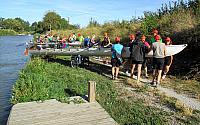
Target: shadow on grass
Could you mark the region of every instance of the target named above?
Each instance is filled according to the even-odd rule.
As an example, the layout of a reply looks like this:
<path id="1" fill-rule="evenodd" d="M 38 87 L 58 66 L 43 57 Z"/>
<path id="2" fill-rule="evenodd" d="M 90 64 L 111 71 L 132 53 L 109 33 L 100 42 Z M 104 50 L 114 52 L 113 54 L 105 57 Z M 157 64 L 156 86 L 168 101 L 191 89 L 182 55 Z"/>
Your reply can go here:
<path id="1" fill-rule="evenodd" d="M 75 96 L 83 96 L 83 95 L 74 90 L 70 88 L 65 88 L 64 90 L 66 94 L 68 94 L 70 97 Z"/>
<path id="2" fill-rule="evenodd" d="M 79 65 L 80 68 L 84 68 L 92 72 L 95 72 L 101 75 L 103 75 L 107 77 L 109 75 L 111 75 L 111 67 L 104 65 L 103 65 L 93 62 L 91 62 L 90 60 L 89 65 Z M 58 63 L 65 66 L 71 67 L 71 62 L 70 60 L 60 59 L 61 58 L 45 57 L 47 58 L 42 58 L 48 61 L 49 62 Z"/>
<path id="3" fill-rule="evenodd" d="M 42 58 L 44 59 L 48 61 L 48 62 L 57 63 L 61 64 L 62 65 L 70 67 L 71 65 L 71 61 L 69 60 L 61 59 L 59 58 L 47 57 L 46 58 Z"/>

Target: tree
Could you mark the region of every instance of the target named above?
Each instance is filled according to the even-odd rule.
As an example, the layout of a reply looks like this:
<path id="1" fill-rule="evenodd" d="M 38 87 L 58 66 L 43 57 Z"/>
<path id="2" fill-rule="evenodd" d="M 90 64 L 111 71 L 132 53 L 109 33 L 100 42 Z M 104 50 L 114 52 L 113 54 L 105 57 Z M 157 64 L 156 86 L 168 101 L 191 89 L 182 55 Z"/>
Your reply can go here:
<path id="1" fill-rule="evenodd" d="M 59 29 L 66 29 L 70 26 L 69 25 L 68 21 L 64 18 L 62 18 L 60 22 L 60 26 Z"/>
<path id="2" fill-rule="evenodd" d="M 97 22 L 97 21 L 92 18 L 91 19 L 89 22 L 88 26 L 86 27 L 97 27 L 101 25 Z"/>
<path id="3" fill-rule="evenodd" d="M 43 21 L 45 29 L 47 29 L 51 31 L 53 29 L 59 29 L 60 28 L 61 16 L 56 13 L 57 12 L 50 12 L 52 11 L 48 12 L 47 15 L 46 13 L 43 19 Z"/>

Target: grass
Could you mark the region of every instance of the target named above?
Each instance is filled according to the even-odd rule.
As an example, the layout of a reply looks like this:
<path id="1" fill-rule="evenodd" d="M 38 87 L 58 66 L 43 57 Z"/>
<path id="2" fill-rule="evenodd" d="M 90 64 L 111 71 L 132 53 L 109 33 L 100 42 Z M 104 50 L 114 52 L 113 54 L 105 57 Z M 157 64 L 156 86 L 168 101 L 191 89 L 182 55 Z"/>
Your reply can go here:
<path id="1" fill-rule="evenodd" d="M 87 94 L 87 82 L 90 80 L 96 81 L 97 85 L 97 94 L 96 99 L 102 106 L 119 124 L 143 124 L 160 125 L 167 124 L 167 118 L 169 114 L 166 112 L 154 107 L 149 106 L 145 106 L 141 101 L 134 101 L 130 102 L 123 99 L 118 98 L 119 93 L 111 80 L 94 72 L 81 68 L 72 68 L 67 65 L 68 59 L 62 57 L 58 59 L 53 61 L 47 62 L 45 60 L 38 58 L 33 58 L 20 73 L 19 78 L 13 88 L 13 97 L 11 101 L 14 104 L 22 102 L 35 101 L 45 100 L 54 98 L 62 102 L 68 102 L 68 97 L 78 95 L 83 95 Z"/>
<path id="2" fill-rule="evenodd" d="M 180 122 L 184 123 L 185 124 L 189 124 L 193 125 L 200 124 L 200 112 L 196 110 L 191 109 L 191 108 L 186 106 L 180 101 L 175 98 L 171 97 L 167 97 L 165 94 L 161 93 L 157 93 L 158 98 L 159 97 L 162 104 L 167 106 L 168 107 L 174 110 L 175 111 L 175 115 L 174 113 L 176 119 Z"/>
<path id="3" fill-rule="evenodd" d="M 50 58 L 46 60 L 36 57 L 31 59 L 31 60 L 21 72 L 17 81 L 13 89 L 13 96 L 11 102 L 14 104 L 22 102 L 37 101 L 42 101 L 50 99 L 56 99 L 62 102 L 69 103 L 69 97 L 78 95 L 82 96 L 87 94 L 87 84 L 89 80 L 95 81 L 97 84 L 97 90 L 96 99 L 107 112 L 120 124 L 139 124 L 156 125 L 171 124 L 174 118 L 177 123 L 186 124 L 200 124 L 200 115 L 199 111 L 194 111 L 187 107 L 176 99 L 160 94 L 155 90 L 149 89 L 149 86 L 136 86 L 138 85 L 133 83 L 136 81 L 125 77 L 124 86 L 130 86 L 134 88 L 136 93 L 140 94 L 151 93 L 154 95 L 152 96 L 159 98 L 161 105 L 166 105 L 175 111 L 174 113 L 168 112 L 154 106 L 146 104 L 145 99 L 141 99 L 130 94 L 126 91 L 122 90 L 116 85 L 120 83 L 113 83 L 113 81 L 108 78 L 96 73 L 86 69 L 82 68 L 73 68 L 69 67 L 70 63 L 68 58 L 64 57 Z M 83 103 L 82 101 L 78 100 L 73 100 L 74 103 Z M 126 95 L 128 96 L 126 99 Z"/>

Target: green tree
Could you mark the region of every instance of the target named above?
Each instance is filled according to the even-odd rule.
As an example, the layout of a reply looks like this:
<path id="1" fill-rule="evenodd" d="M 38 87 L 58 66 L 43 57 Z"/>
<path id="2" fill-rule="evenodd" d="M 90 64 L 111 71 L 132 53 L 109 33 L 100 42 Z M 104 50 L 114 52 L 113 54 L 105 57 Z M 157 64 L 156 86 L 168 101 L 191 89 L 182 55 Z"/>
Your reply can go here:
<path id="1" fill-rule="evenodd" d="M 50 12 L 52 11 L 48 12 L 47 15 L 46 13 L 43 19 L 43 21 L 45 29 L 47 29 L 51 31 L 53 29 L 59 29 L 60 28 L 61 16 L 56 13 L 57 12 Z"/>

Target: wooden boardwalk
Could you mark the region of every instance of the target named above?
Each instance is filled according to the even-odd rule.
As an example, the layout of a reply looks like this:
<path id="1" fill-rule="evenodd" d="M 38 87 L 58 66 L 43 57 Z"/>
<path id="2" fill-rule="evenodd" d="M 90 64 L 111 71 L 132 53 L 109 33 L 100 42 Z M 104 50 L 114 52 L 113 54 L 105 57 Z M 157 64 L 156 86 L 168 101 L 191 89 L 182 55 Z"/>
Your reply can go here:
<path id="1" fill-rule="evenodd" d="M 13 106 L 8 120 L 7 125 L 115 125 L 117 124 L 109 115 L 100 105 L 98 102 L 96 102 L 88 103 L 88 102 L 80 104 L 68 104 L 59 102 L 54 99 L 50 100 L 48 100 L 40 103 L 36 102 L 19 103 Z"/>

